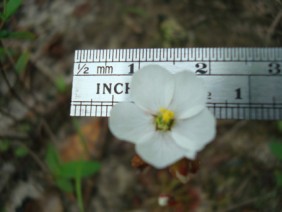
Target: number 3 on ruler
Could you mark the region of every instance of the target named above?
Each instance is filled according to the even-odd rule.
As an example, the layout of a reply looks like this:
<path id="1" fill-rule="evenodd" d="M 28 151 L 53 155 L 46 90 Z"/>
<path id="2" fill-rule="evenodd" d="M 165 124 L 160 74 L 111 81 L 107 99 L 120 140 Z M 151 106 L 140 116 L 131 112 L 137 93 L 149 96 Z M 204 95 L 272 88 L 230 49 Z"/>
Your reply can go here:
<path id="1" fill-rule="evenodd" d="M 275 75 L 275 74 L 279 74 L 281 72 L 281 68 L 279 63 L 269 63 L 268 67 L 269 65 L 269 73 Z"/>

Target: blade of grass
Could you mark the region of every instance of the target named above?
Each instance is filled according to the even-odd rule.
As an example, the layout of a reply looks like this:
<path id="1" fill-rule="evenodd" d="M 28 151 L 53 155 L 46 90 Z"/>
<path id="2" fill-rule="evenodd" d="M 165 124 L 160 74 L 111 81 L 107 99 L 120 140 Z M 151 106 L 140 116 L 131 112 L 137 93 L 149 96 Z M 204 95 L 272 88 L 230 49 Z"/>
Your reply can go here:
<path id="1" fill-rule="evenodd" d="M 29 60 L 30 55 L 29 52 L 23 52 L 18 59 L 15 65 L 15 69 L 17 74 L 19 75 L 25 70 Z"/>
<path id="2" fill-rule="evenodd" d="M 22 1 L 23 0 L 10 0 L 4 4 L 4 12 L 2 18 L 3 18 L 5 22 L 6 21 L 13 15 L 14 15 L 14 12 L 15 14 L 21 5 Z"/>

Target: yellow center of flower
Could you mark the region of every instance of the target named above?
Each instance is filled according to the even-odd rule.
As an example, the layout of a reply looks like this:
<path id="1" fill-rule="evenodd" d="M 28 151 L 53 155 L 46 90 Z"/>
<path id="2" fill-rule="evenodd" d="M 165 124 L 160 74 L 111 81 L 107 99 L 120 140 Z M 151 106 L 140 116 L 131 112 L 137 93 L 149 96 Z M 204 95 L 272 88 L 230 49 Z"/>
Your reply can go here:
<path id="1" fill-rule="evenodd" d="M 158 113 L 155 117 L 156 130 L 165 131 L 166 131 L 170 130 L 174 122 L 174 112 L 173 112 L 169 110 L 164 108 L 160 108 L 159 112 Z"/>

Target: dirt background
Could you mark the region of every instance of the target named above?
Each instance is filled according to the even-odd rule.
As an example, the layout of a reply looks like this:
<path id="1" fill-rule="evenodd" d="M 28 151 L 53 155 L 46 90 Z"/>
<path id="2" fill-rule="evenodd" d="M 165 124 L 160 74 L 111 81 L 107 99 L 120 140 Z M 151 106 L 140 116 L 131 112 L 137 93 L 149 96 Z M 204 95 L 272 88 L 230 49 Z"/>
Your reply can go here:
<path id="1" fill-rule="evenodd" d="M 37 36 L 34 41 L 26 41 L 10 39 L 2 40 L 2 46 L 15 49 L 19 52 L 29 52 L 30 56 L 27 68 L 20 76 L 15 75 L 11 63 L 6 61 L 0 67 L 5 70 L 10 85 L 0 76 L 0 141 L 10 141 L 11 149 L 0 152 L 0 211 L 53 211 L 78 211 L 75 194 L 66 193 L 57 188 L 45 163 L 46 148 L 49 143 L 55 144 L 59 151 L 61 158 L 66 161 L 77 159 L 81 157 L 101 162 L 102 168 L 97 174 L 84 180 L 82 187 L 86 211 L 238 211 L 252 212 L 257 211 L 282 211 L 281 190 L 276 184 L 275 171 L 281 169 L 281 163 L 271 153 L 267 144 L 274 139 L 282 142 L 282 132 L 278 130 L 276 121 L 233 121 L 219 120 L 217 125 L 218 133 L 216 139 L 199 154 L 200 169 L 187 184 L 177 184 L 167 171 L 160 172 L 151 169 L 140 172 L 131 167 L 131 159 L 134 155 L 134 146 L 115 139 L 110 133 L 107 126 L 107 119 L 95 118 L 73 118 L 69 117 L 72 75 L 73 58 L 75 49 L 177 47 L 249 47 L 282 46 L 282 2 L 278 0 L 216 0 L 212 1 L 198 0 L 159 0 L 153 1 L 115 0 L 25 0 L 17 14 L 10 20 L 8 28 L 12 30 L 24 30 L 32 32 Z M 179 204 L 168 207 L 159 207 L 157 203 L 158 196 L 163 193 L 170 194 L 178 198 Z M 28 149 L 28 154 L 22 157 L 16 157 L 13 151 L 16 146 L 23 146 Z M 82 150 L 81 134 L 87 142 L 88 152 Z"/>

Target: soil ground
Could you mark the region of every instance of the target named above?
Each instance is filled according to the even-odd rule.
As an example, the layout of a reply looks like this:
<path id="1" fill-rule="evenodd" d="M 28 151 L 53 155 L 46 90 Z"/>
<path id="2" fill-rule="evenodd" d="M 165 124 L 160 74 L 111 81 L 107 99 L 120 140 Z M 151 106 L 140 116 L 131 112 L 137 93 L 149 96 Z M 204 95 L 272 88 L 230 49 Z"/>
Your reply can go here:
<path id="1" fill-rule="evenodd" d="M 82 187 L 83 199 L 86 211 L 216 211 L 274 212 L 282 211 L 281 190 L 277 184 L 275 174 L 277 170 L 281 170 L 282 164 L 269 150 L 269 142 L 276 140 L 282 143 L 282 132 L 277 128 L 278 121 L 252 121 L 218 120 L 216 139 L 199 154 L 200 168 L 187 184 L 177 184 L 167 171 L 159 172 L 153 169 L 140 172 L 131 167 L 131 159 L 134 155 L 134 146 L 115 139 L 109 132 L 106 118 L 73 118 L 69 116 L 74 50 L 79 49 L 189 47 L 282 47 L 282 2 L 278 0 L 182 0 L 176 1 L 168 0 L 144 1 L 124 0 L 25 0 L 19 10 L 6 26 L 10 30 L 25 30 L 36 34 L 36 39 L 29 41 L 14 39 L 3 39 L 1 43 L 2 47 L 14 49 L 17 53 L 28 52 L 29 56 L 27 67 L 20 75 L 16 75 L 11 60 L 16 60 L 17 54 L 1 63 L 1 69 L 5 70 L 9 84 L 1 75 L 0 82 L 0 143 L 9 143 L 8 148 L 1 148 L 0 157 L 0 211 L 79 211 L 75 194 L 64 192 L 55 185 L 52 175 L 46 166 L 45 157 L 48 144 L 55 144 L 62 159 L 68 161 L 82 157 L 100 162 L 103 168 L 96 174 L 83 180 Z M 180 203 L 169 207 L 159 207 L 157 203 L 158 196 L 165 192 L 175 196 Z M 28 150 L 28 154 L 19 154 L 15 153 L 19 146 Z M 85 153 L 81 140 L 85 140 L 89 151 Z"/>

